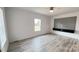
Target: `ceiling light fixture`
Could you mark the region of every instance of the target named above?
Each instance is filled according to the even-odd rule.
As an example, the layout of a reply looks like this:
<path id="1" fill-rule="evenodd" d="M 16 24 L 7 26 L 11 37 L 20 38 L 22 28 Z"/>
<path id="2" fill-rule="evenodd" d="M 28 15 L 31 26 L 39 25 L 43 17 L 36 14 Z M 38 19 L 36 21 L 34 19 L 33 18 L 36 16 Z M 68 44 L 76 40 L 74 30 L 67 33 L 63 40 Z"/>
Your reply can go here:
<path id="1" fill-rule="evenodd" d="M 53 12 L 53 8 L 55 7 L 50 7 L 50 12 Z"/>

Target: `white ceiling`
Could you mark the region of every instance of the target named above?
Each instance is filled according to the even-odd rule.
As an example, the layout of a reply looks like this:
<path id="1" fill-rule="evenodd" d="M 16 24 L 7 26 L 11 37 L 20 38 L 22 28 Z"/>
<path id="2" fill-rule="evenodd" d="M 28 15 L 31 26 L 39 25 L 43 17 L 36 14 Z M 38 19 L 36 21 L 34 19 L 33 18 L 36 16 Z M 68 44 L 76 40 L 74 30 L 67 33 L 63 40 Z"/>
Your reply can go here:
<path id="1" fill-rule="evenodd" d="M 79 11 L 79 7 L 56 7 L 54 8 L 54 12 L 52 13 L 49 12 L 50 8 L 51 7 L 19 7 L 22 9 L 28 10 L 34 12 L 46 15 L 50 16 L 51 15 L 59 15 L 60 14 L 72 12 Z"/>

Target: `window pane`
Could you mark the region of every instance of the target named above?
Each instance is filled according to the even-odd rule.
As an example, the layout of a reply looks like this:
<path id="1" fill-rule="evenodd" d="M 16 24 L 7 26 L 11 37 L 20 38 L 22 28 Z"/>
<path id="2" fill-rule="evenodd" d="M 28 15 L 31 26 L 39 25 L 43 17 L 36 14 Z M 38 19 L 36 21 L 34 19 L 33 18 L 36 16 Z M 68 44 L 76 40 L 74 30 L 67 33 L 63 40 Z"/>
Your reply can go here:
<path id="1" fill-rule="evenodd" d="M 34 19 L 34 25 L 35 23 L 34 30 L 35 31 L 40 31 L 41 29 L 41 20 L 39 19 Z"/>

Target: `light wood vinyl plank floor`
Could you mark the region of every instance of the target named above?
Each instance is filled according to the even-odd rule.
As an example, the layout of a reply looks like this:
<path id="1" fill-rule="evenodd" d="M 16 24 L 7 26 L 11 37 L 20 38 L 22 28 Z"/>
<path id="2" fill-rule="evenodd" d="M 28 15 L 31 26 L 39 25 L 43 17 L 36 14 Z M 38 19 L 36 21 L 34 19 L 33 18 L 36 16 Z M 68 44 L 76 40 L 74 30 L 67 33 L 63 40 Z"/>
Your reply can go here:
<path id="1" fill-rule="evenodd" d="M 34 37 L 36 38 L 27 39 L 15 42 L 14 42 L 10 44 L 8 52 L 79 52 L 79 40 L 77 39 L 72 39 L 67 37 L 56 35 L 42 35 L 44 36 Z"/>

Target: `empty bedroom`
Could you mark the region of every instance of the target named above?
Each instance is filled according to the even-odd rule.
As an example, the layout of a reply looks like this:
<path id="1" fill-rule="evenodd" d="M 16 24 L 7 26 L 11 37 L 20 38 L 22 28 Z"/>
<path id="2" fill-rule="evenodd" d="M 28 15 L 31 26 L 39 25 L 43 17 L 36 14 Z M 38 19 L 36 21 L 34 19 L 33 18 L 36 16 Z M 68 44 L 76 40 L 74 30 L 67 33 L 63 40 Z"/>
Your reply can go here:
<path id="1" fill-rule="evenodd" d="M 0 51 L 3 52 L 79 52 L 79 7 L 1 7 L 0 10 L 0 38 L 1 40 L 0 45 L 1 43 L 0 47 Z"/>

